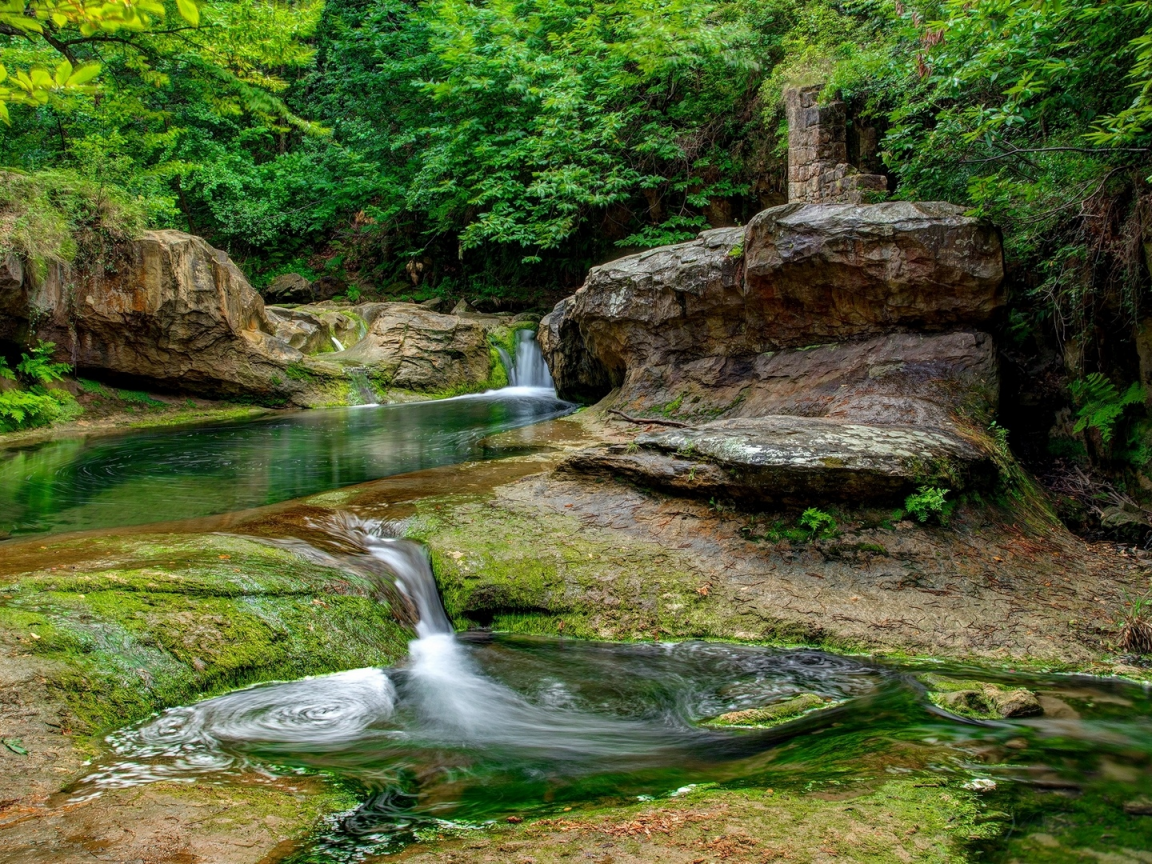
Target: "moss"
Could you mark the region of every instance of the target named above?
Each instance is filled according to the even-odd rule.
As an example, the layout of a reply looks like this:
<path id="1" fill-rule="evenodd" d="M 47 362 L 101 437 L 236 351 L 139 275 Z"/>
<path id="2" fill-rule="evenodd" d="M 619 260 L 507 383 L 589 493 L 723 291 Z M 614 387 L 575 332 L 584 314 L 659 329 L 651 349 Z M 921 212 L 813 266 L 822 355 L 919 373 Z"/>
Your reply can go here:
<path id="1" fill-rule="evenodd" d="M 1033 716 L 1041 713 L 1039 702 L 1031 691 L 1021 688 L 1010 688 L 983 681 L 954 679 L 932 673 L 919 676 L 919 680 L 929 688 L 929 699 L 938 707 L 948 712 L 973 719 L 983 720 Z"/>
<path id="2" fill-rule="evenodd" d="M 887 864 L 894 861 L 916 861 L 922 864 L 963 864 L 971 859 L 972 845 L 1002 833 L 1002 822 L 985 814 L 979 798 L 970 792 L 941 784 L 937 777 L 911 777 L 876 787 L 828 796 L 762 788 L 726 790 L 705 787 L 671 799 L 620 806 L 619 802 L 570 809 L 553 818 L 490 826 L 482 835 L 443 831 L 404 853 L 406 857 L 430 863 L 462 860 L 481 860 L 495 853 L 497 860 L 523 859 L 542 864 L 567 864 L 588 849 L 605 850 L 604 859 L 699 861 L 849 860 L 866 864 Z"/>
<path id="3" fill-rule="evenodd" d="M 499 389 L 508 385 L 509 381 L 509 370 L 505 368 L 504 362 L 498 350 L 494 347 L 489 349 L 490 363 L 490 374 L 487 384 L 489 389 Z"/>
<path id="4" fill-rule="evenodd" d="M 636 640 L 660 638 L 731 638 L 733 633 L 747 632 L 750 639 L 794 644 L 812 641 L 813 631 L 799 624 L 760 618 L 746 619 L 731 600 L 713 593 L 709 577 L 695 565 L 690 554 L 606 530 L 588 530 L 571 517 L 541 512 L 521 513 L 491 506 L 471 496 L 454 496 L 419 501 L 410 534 L 428 544 L 446 609 L 459 627 L 480 624 L 526 633 L 560 634 L 582 638 Z"/>
<path id="5" fill-rule="evenodd" d="M 767 728 L 785 723 L 811 712 L 829 707 L 833 704 L 831 700 L 814 693 L 805 693 L 784 701 L 759 708 L 730 712 L 708 720 L 703 725 L 719 727 L 738 727 Z"/>
<path id="6" fill-rule="evenodd" d="M 311 564 L 293 553 L 238 537 L 169 537 L 124 543 L 109 560 L 65 572 L 42 570 L 23 575 L 5 587 L 0 602 L 0 626 L 58 670 L 50 683 L 58 688 L 82 727 L 99 732 L 137 720 L 156 710 L 259 681 L 291 678 L 395 661 L 405 653 L 407 636 L 392 619 L 388 607 L 372 598 L 373 587 L 344 572 Z"/>

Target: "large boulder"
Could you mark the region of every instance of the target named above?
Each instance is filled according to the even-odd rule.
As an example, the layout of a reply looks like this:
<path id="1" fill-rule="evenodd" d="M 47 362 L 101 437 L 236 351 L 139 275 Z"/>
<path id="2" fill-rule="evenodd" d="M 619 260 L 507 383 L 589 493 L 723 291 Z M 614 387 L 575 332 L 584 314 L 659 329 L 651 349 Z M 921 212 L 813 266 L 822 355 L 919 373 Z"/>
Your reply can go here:
<path id="1" fill-rule="evenodd" d="M 347 367 L 362 367 L 385 388 L 424 392 L 460 392 L 481 389 L 492 379 L 493 351 L 489 345 L 488 334 L 503 325 L 503 320 L 494 316 L 445 315 L 412 303 L 373 304 L 368 331 L 359 342 L 347 350 L 324 358 Z"/>
<path id="2" fill-rule="evenodd" d="M 273 306 L 266 307 L 267 316 L 275 329 L 275 335 L 307 356 L 344 350 L 356 344 L 367 332 L 367 324 L 361 313 L 364 307 L 354 307 L 337 310 L 319 306 L 306 305 L 289 308 Z M 382 304 L 365 304 L 375 306 Z"/>
<path id="3" fill-rule="evenodd" d="M 27 314 L 35 320 L 36 336 L 56 343 L 60 356 L 82 369 L 102 370 L 212 394 L 273 394 L 281 391 L 283 367 L 302 359 L 301 353 L 275 337 L 262 300 L 228 256 L 200 238 L 177 231 L 151 231 L 120 247 L 106 266 L 72 274 L 60 267 L 50 268 L 47 278 L 24 286 Z"/>
<path id="4" fill-rule="evenodd" d="M 622 258 L 591 270 L 583 287 L 541 322 L 541 341 L 560 395 L 592 400 L 617 387 L 609 407 L 636 421 L 649 417 L 689 428 L 641 434 L 631 445 L 594 448 L 571 457 L 566 469 L 626 477 L 642 485 L 763 502 L 896 500 L 919 484 L 934 483 L 956 490 L 990 474 L 993 450 L 983 429 L 994 416 L 999 388 L 995 347 L 990 336 L 980 330 L 1002 304 L 1003 263 L 997 231 L 948 204 L 896 202 L 876 205 L 792 204 L 763 211 L 746 228 L 707 230 L 695 240 Z"/>
<path id="5" fill-rule="evenodd" d="M 276 277 L 264 291 L 264 296 L 268 301 L 276 303 L 303 304 L 310 303 L 317 298 L 312 282 L 300 274 L 294 273 L 287 273 Z"/>
<path id="6" fill-rule="evenodd" d="M 790 204 L 760 212 L 748 225 L 744 244 L 746 299 L 757 320 L 753 326 L 768 349 L 886 333 L 894 329 L 937 330 L 982 325 L 1002 304 L 1003 259 L 999 234 L 991 225 L 964 215 L 963 208 L 940 202 L 891 202 L 872 205 L 826 205 Z"/>

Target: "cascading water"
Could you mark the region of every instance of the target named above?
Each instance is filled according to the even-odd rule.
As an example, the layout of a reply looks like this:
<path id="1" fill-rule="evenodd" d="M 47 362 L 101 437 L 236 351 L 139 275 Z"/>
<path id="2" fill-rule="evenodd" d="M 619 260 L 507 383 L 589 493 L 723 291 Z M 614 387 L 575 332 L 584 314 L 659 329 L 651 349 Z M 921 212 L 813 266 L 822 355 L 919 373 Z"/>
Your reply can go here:
<path id="1" fill-rule="evenodd" d="M 348 370 L 348 375 L 350 383 L 354 392 L 360 400 L 357 404 L 364 405 L 379 405 L 378 398 L 367 377 L 367 369 L 363 367 L 355 367 Z"/>
<path id="2" fill-rule="evenodd" d="M 463 639 L 454 634 L 438 593 L 426 549 L 401 537 L 403 526 L 343 516 L 324 526 L 336 554 L 296 540 L 268 541 L 368 581 L 416 620 L 407 661 L 387 669 L 368 668 L 286 683 L 261 685 L 165 712 L 158 718 L 110 737 L 117 758 L 77 784 L 72 793 L 81 800 L 118 786 L 217 775 L 317 770 L 353 780 L 367 792 L 360 807 L 334 820 L 316 841 L 317 860 L 359 861 L 411 839 L 413 827 L 450 819 L 473 825 L 500 816 L 600 799 L 680 793 L 694 783 L 808 787 L 865 780 L 890 749 L 898 763 L 917 761 L 946 785 L 982 773 L 981 790 L 996 782 L 1061 782 L 1061 772 L 1075 778 L 1093 807 L 1130 798 L 1146 788 L 1152 759 L 1152 697 L 1137 686 L 1086 678 L 1015 676 L 1019 684 L 1080 699 L 1085 717 L 963 723 L 927 704 L 915 664 L 905 669 L 802 649 L 786 650 L 701 642 L 620 644 L 497 635 Z M 771 729 L 729 731 L 698 726 L 700 718 L 782 702 L 800 693 L 816 693 L 842 704 Z M 1104 768 L 1122 763 L 1134 779 L 1117 781 Z M 1001 763 L 979 764 L 979 753 L 1001 753 Z M 970 673 L 933 664 L 935 673 Z"/>
<path id="3" fill-rule="evenodd" d="M 554 383 L 533 331 L 526 329 L 517 330 L 517 340 L 515 356 L 511 364 L 505 364 L 509 371 L 509 384 L 513 387 L 554 389 Z M 502 359 L 507 358 L 507 354 L 502 352 Z"/>
<path id="4" fill-rule="evenodd" d="M 345 348 L 341 342 L 334 336 L 332 336 L 331 340 L 337 352 L 341 352 L 345 350 Z"/>

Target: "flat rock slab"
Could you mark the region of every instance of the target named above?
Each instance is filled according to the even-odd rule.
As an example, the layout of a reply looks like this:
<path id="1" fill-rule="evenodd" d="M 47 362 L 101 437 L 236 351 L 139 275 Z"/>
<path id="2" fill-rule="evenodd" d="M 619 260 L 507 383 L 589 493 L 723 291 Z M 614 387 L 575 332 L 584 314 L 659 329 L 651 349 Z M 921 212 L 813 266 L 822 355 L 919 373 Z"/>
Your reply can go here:
<path id="1" fill-rule="evenodd" d="M 986 451 L 952 431 L 922 427 L 847 423 L 819 418 L 772 416 L 720 421 L 694 428 L 642 433 L 632 445 L 613 445 L 579 451 L 564 462 L 566 471 L 607 474 L 685 494 L 718 495 L 760 502 L 813 502 L 827 500 L 862 502 L 897 500 L 919 484 L 941 485 L 954 490 L 994 473 L 994 467 Z"/>

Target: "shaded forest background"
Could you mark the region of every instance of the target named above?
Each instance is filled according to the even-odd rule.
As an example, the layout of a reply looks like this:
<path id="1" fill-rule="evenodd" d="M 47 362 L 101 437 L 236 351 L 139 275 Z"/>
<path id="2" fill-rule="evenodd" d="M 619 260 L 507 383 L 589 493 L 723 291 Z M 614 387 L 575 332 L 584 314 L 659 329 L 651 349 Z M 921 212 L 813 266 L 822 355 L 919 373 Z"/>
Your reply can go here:
<path id="1" fill-rule="evenodd" d="M 1012 299 L 1001 326 L 1005 395 L 1001 420 L 1016 450 L 1061 498 L 1065 519 L 1088 530 L 1129 530 L 1101 522 L 1109 507 L 1134 512 L 1140 538 L 1152 523 L 1143 504 L 1152 497 L 1152 437 L 1145 407 L 1152 357 L 1148 254 L 1152 247 L 1152 3 L 1057 0 L 435 0 L 126 0 L 120 3 L 0 0 L 0 253 L 14 251 L 36 267 L 55 260 L 100 267 L 105 244 L 149 226 L 196 232 L 230 253 L 260 288 L 287 271 L 333 280 L 346 298 L 465 298 L 482 308 L 542 308 L 579 285 L 588 267 L 629 251 L 689 238 L 705 227 L 738 224 L 784 199 L 786 156 L 781 93 L 784 86 L 817 83 L 849 104 L 855 130 L 876 140 L 875 170 L 888 174 L 891 198 L 953 200 L 1003 227 Z"/>

